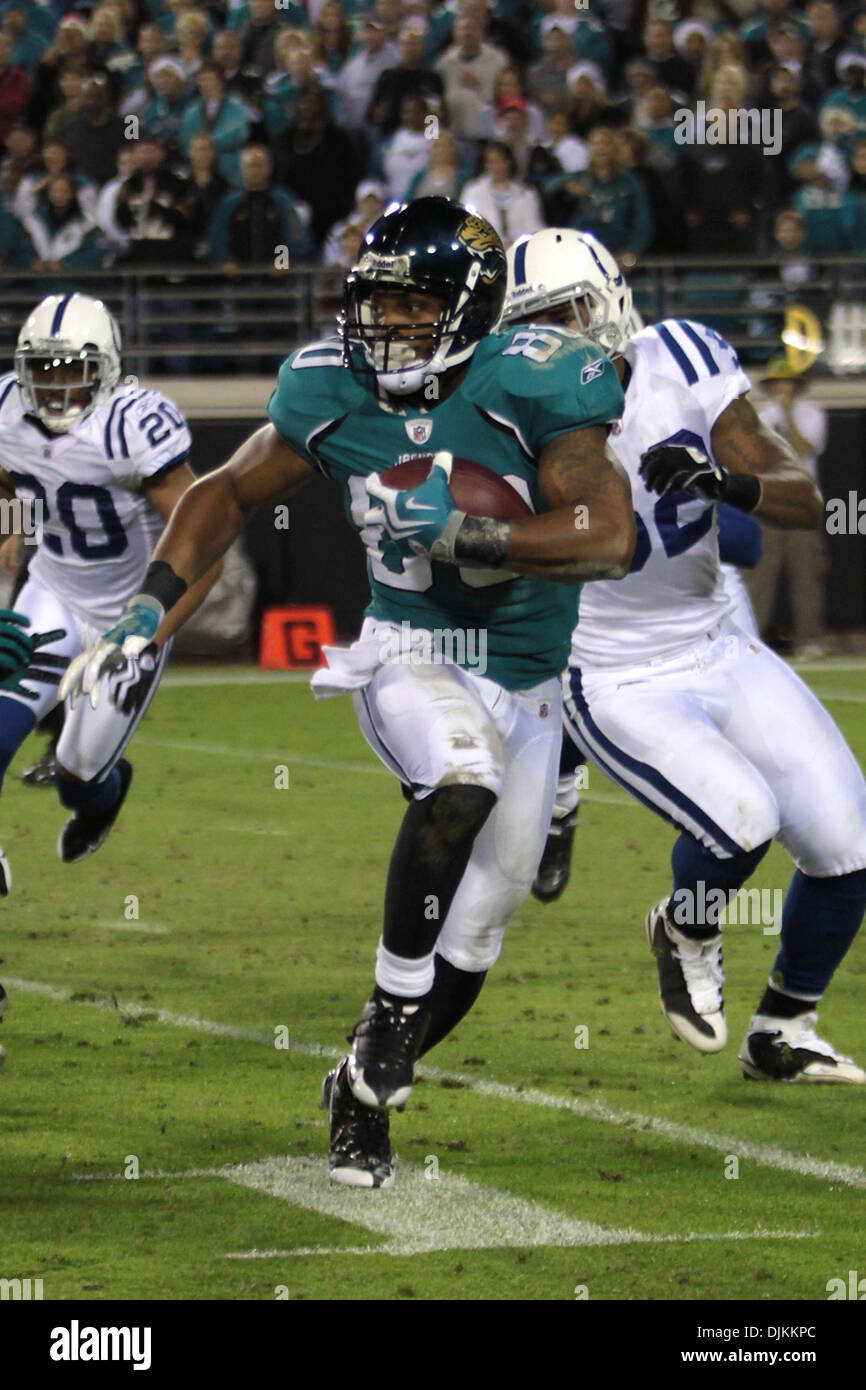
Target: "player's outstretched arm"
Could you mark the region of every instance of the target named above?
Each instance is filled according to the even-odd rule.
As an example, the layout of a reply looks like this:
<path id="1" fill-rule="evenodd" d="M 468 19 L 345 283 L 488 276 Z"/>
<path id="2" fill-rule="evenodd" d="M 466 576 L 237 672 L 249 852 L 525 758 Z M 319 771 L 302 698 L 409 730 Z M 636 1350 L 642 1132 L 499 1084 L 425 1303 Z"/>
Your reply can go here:
<path id="1" fill-rule="evenodd" d="M 154 640 L 157 647 L 161 647 L 187 620 L 200 606 L 219 577 L 223 562 L 219 560 L 203 576 L 190 586 L 161 623 Z M 182 497 L 196 482 L 195 476 L 187 463 L 183 463 L 149 486 L 145 482 L 145 488 L 148 499 L 156 508 L 168 524 Z"/>
<path id="2" fill-rule="evenodd" d="M 716 421 L 711 434 L 711 445 L 716 462 L 730 474 L 752 475 L 760 486 L 756 506 L 742 508 L 779 527 L 794 529 L 813 529 L 821 523 L 824 513 L 823 499 L 820 490 L 785 439 L 763 423 L 746 397 L 741 396 L 729 404 Z"/>

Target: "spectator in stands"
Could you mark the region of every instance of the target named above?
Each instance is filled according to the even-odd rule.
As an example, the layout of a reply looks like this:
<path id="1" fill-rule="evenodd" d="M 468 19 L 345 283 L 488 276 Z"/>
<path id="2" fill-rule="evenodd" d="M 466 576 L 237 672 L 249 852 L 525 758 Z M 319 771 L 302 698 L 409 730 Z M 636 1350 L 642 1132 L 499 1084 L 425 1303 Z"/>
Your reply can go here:
<path id="1" fill-rule="evenodd" d="M 243 45 L 241 67 L 256 72 L 261 80 L 274 69 L 274 44 L 282 22 L 272 0 L 247 0 L 249 11 L 249 21 L 242 33 Z"/>
<path id="2" fill-rule="evenodd" d="M 530 137 L 527 103 L 522 98 L 505 98 L 500 105 L 497 137 L 500 142 L 508 145 L 515 157 L 518 173 L 521 179 L 526 179 L 533 151 L 538 143 Z"/>
<path id="3" fill-rule="evenodd" d="M 12 65 L 23 68 L 31 79 L 44 51 L 50 43 L 56 22 L 56 16 L 35 4 L 33 0 L 6 0 L 2 7 L 2 28 L 13 40 Z"/>
<path id="4" fill-rule="evenodd" d="M 503 114 L 508 104 L 516 101 L 523 104 L 526 111 L 528 138 L 533 145 L 541 142 L 545 136 L 545 113 L 539 105 L 527 99 L 519 69 L 509 66 L 502 70 L 496 80 L 493 101 L 485 105 L 479 120 L 480 135 L 482 139 L 501 139 L 505 137 L 505 130 Z"/>
<path id="5" fill-rule="evenodd" d="M 761 148 L 736 141 L 716 144 L 697 143 L 685 146 L 680 165 L 684 203 L 684 218 L 690 233 L 690 251 L 702 254 L 732 255 L 755 251 L 757 244 L 760 214 L 771 191 L 767 187 L 767 169 Z M 708 110 L 723 110 L 736 123 L 746 95 L 747 73 L 736 65 L 730 64 L 718 70 L 708 100 Z"/>
<path id="6" fill-rule="evenodd" d="M 118 152 L 116 176 L 105 184 L 99 193 L 94 220 L 102 233 L 103 241 L 109 258 L 128 249 L 130 239 L 128 233 L 117 224 L 116 217 L 117 197 L 123 182 L 134 173 L 135 155 L 135 146 L 130 142 Z"/>
<path id="7" fill-rule="evenodd" d="M 317 18 L 314 37 L 314 48 L 316 59 L 334 75 L 341 71 L 352 48 L 352 31 L 339 0 L 325 0 Z"/>
<path id="8" fill-rule="evenodd" d="M 454 27 L 454 42 L 436 62 L 435 67 L 444 84 L 445 101 L 451 127 L 457 139 L 471 141 L 479 138 L 481 114 L 485 106 L 493 100 L 496 79 L 509 64 L 508 55 L 483 40 L 483 26 L 476 17 L 464 14 L 456 20 Z"/>
<path id="9" fill-rule="evenodd" d="M 330 104 L 333 78 L 322 65 L 316 63 L 312 39 L 309 34 L 288 28 L 278 35 L 275 46 L 275 68 L 267 77 L 264 84 L 264 120 L 269 139 L 273 144 L 285 129 L 295 120 L 300 92 L 311 83 L 316 83 L 329 93 Z"/>
<path id="10" fill-rule="evenodd" d="M 83 212 L 78 199 L 74 181 L 66 174 L 52 179 L 48 185 L 45 198 L 33 212 L 20 219 L 33 244 L 36 254 L 33 269 L 43 272 L 56 272 L 100 268 L 102 257 L 98 231 L 93 221 Z"/>
<path id="11" fill-rule="evenodd" d="M 330 118 L 328 94 L 317 83 L 309 83 L 300 93 L 296 118 L 277 144 L 276 161 L 280 183 L 311 207 L 313 241 L 320 247 L 330 227 L 350 211 L 362 170 L 356 148 L 350 136 Z"/>
<path id="12" fill-rule="evenodd" d="M 210 228 L 210 257 L 224 273 L 231 274 L 242 266 L 263 268 L 270 273 L 288 268 L 276 254 L 278 247 L 285 247 L 291 259 L 303 256 L 307 249 L 307 231 L 295 201 L 288 192 L 272 185 L 273 161 L 267 146 L 253 145 L 244 150 L 241 158 L 242 190 L 228 193 L 218 205 Z"/>
<path id="13" fill-rule="evenodd" d="M 193 10 L 186 12 L 179 16 L 176 27 L 178 46 L 177 56 L 183 67 L 187 83 L 196 78 L 206 57 L 206 51 L 210 27 L 206 18 L 201 12 Z"/>
<path id="14" fill-rule="evenodd" d="M 807 107 L 812 111 L 819 105 L 827 89 L 820 71 L 807 60 L 808 45 L 799 26 L 791 21 L 771 25 L 766 33 L 773 64 L 787 67 L 799 77 L 801 98 Z M 761 104 L 772 104 L 767 93 L 763 91 L 760 98 Z"/>
<path id="15" fill-rule="evenodd" d="M 115 219 L 119 228 L 130 236 L 124 264 L 132 266 L 177 266 L 191 261 L 193 249 L 193 223 L 194 194 L 188 179 L 172 170 L 168 165 L 166 145 L 152 134 L 143 133 L 135 146 L 135 171 L 120 185 L 115 206 Z"/>
<path id="16" fill-rule="evenodd" d="M 658 146 L 654 146 L 647 132 L 629 127 L 617 131 L 617 151 L 620 167 L 630 173 L 642 184 L 649 208 L 652 227 L 652 237 L 646 249 L 649 255 L 672 256 L 684 251 L 686 243 L 685 229 L 678 200 L 669 189 L 669 180 L 664 176 L 670 167 L 659 159 L 661 152 Z"/>
<path id="17" fill-rule="evenodd" d="M 689 63 L 697 75 L 700 73 L 708 54 L 713 37 L 713 30 L 709 25 L 698 20 L 690 19 L 679 23 L 673 31 L 673 44 L 679 56 Z"/>
<path id="18" fill-rule="evenodd" d="M 755 68 L 761 67 L 769 61 L 768 44 L 768 34 L 773 27 L 783 23 L 793 24 L 802 31 L 804 39 L 809 40 L 809 26 L 792 13 L 794 6 L 791 0 L 761 0 L 758 6 L 757 13 L 744 21 L 740 27 L 740 36 L 746 49 L 745 60 Z"/>
<path id="19" fill-rule="evenodd" d="M 326 239 L 322 258 L 325 265 L 343 265 L 346 251 L 344 236 L 348 229 L 352 228 L 352 236 L 359 238 L 384 211 L 386 204 L 386 193 L 383 184 L 373 180 L 364 180 L 357 187 L 354 206 L 347 218 L 342 219 L 331 228 Z"/>
<path id="20" fill-rule="evenodd" d="M 212 57 L 221 69 L 226 92 L 231 95 L 247 99 L 256 91 L 261 94 L 263 85 L 251 75 L 246 73 L 242 66 L 242 40 L 238 31 L 227 28 L 217 32 L 213 39 L 212 50 Z"/>
<path id="21" fill-rule="evenodd" d="M 696 90 L 698 98 L 709 99 L 718 72 L 723 67 L 733 64 L 748 73 L 747 49 L 738 36 L 732 30 L 725 30 L 715 36 L 709 48 L 697 82 Z"/>
<path id="22" fill-rule="evenodd" d="M 11 207 L 16 216 L 23 218 L 35 212 L 53 179 L 66 176 L 71 179 L 75 187 L 80 207 L 86 217 L 95 220 L 97 190 L 85 177 L 75 173 L 69 148 L 63 142 L 44 142 L 41 153 L 41 167 L 21 178 Z"/>
<path id="23" fill-rule="evenodd" d="M 380 129 L 383 135 L 392 135 L 400 123 L 403 98 L 408 95 L 418 95 L 438 105 L 442 102 L 444 89 L 442 79 L 438 72 L 427 70 L 424 66 L 424 53 L 427 31 L 425 26 L 416 19 L 404 24 L 400 32 L 400 61 L 398 65 L 383 72 L 377 81 L 368 115 L 371 124 Z"/>
<path id="24" fill-rule="evenodd" d="M 181 149 L 181 134 L 188 101 L 185 70 L 182 63 L 176 56 L 165 56 L 154 61 L 148 69 L 148 77 L 156 95 L 141 117 L 141 131 L 153 135 L 168 148 L 172 156 Z"/>
<path id="25" fill-rule="evenodd" d="M 35 253 L 31 241 L 19 219 L 0 205 L 0 274 L 7 270 L 26 270 L 31 268 Z"/>
<path id="26" fill-rule="evenodd" d="M 643 184 L 621 165 L 615 128 L 599 127 L 592 131 L 588 139 L 589 163 L 586 172 L 564 179 L 564 188 L 571 199 L 569 225 L 593 233 L 627 269 L 634 265 L 636 258 L 646 251 L 653 234 L 650 206 Z"/>
<path id="27" fill-rule="evenodd" d="M 210 135 L 219 153 L 219 171 L 234 188 L 240 185 L 240 152 L 249 139 L 250 123 L 246 103 L 239 97 L 230 95 L 225 92 L 222 70 L 217 63 L 209 60 L 202 64 L 197 81 L 198 95 L 186 104 L 182 121 L 180 141 L 184 154 L 188 155 L 193 135 L 204 132 Z"/>
<path id="28" fill-rule="evenodd" d="M 859 129 L 866 132 L 866 53 L 851 50 L 841 53 L 836 65 L 838 77 L 841 85 L 833 88 L 828 94 L 820 109 L 819 113 L 832 107 L 841 107 L 851 111 L 855 117 Z"/>
<path id="29" fill-rule="evenodd" d="M 58 137 L 60 130 L 69 119 L 83 110 L 84 75 L 75 67 L 67 67 L 61 71 L 59 79 L 59 90 L 63 101 L 50 112 L 45 121 L 42 133 L 43 142 L 54 142 Z"/>
<path id="30" fill-rule="evenodd" d="M 415 175 L 407 192 L 407 201 L 424 196 L 442 196 L 456 200 L 467 177 L 466 161 L 461 157 L 460 149 L 452 133 L 448 129 L 440 128 L 437 139 L 431 141 L 429 162 L 425 168 Z"/>
<path id="31" fill-rule="evenodd" d="M 360 144 L 365 154 L 374 140 L 374 131 L 367 118 L 367 114 L 377 82 L 382 73 L 399 63 L 400 49 L 388 36 L 383 22 L 371 13 L 362 22 L 360 32 L 362 48 L 347 60 L 340 71 L 337 86 L 339 102 L 337 117 L 339 121 Z"/>
<path id="32" fill-rule="evenodd" d="M 48 113 L 56 107 L 60 99 L 59 79 L 62 72 L 73 69 L 83 75 L 87 72 L 87 38 L 85 22 L 77 15 L 67 14 L 58 26 L 53 41 L 43 55 L 35 74 L 31 118 L 37 127 L 42 126 Z"/>
<path id="33" fill-rule="evenodd" d="M 658 85 L 650 90 L 643 105 L 642 114 L 635 121 L 635 126 L 646 134 L 657 155 L 657 168 L 662 169 L 667 173 L 672 173 L 676 168 L 685 146 L 676 139 L 677 126 L 674 99 L 668 88 Z"/>
<path id="34" fill-rule="evenodd" d="M 644 58 L 638 56 L 627 64 L 624 71 L 625 81 L 625 92 L 617 103 L 632 126 L 639 126 L 646 118 L 646 104 L 650 92 L 658 87 L 658 79 L 652 64 Z"/>
<path id="35" fill-rule="evenodd" d="M 787 580 L 793 628 L 794 656 L 801 658 L 824 656 L 824 583 L 827 566 L 822 527 L 809 531 L 785 531 L 767 526 L 764 530 L 764 549 L 762 561 L 748 576 L 748 585 L 758 627 L 764 637 L 772 620 L 780 583 Z M 791 368 L 784 357 L 770 362 L 760 383 L 769 397 L 768 403 L 757 410 L 762 422 L 785 438 L 810 476 L 817 480 L 819 460 L 827 445 L 827 415 L 821 406 L 804 400 L 805 379 Z"/>
<path id="36" fill-rule="evenodd" d="M 544 136 L 532 152 L 529 169 L 529 181 L 543 189 L 547 179 L 564 172 L 571 173 L 582 171 L 588 167 L 589 157 L 587 143 L 571 133 L 568 110 L 565 106 L 549 110 L 545 124 Z M 555 219 L 547 217 L 551 225 L 555 225 Z"/>
<path id="37" fill-rule="evenodd" d="M 575 28 L 571 38 L 572 48 L 578 59 L 592 62 L 599 66 L 608 78 L 612 73 L 612 45 L 604 23 L 594 16 L 583 11 L 579 11 L 575 16 Z M 565 11 L 565 6 L 569 4 L 569 0 L 558 0 L 558 7 L 561 13 Z"/>
<path id="38" fill-rule="evenodd" d="M 383 182 L 388 200 L 405 200 L 413 180 L 428 168 L 435 139 L 430 137 L 438 134 L 438 127 L 428 127 L 429 108 L 424 98 L 416 95 L 408 95 L 403 99 L 400 124 L 395 132 L 381 143 L 374 152 L 371 164 L 371 174 Z"/>
<path id="39" fill-rule="evenodd" d="M 506 18 L 507 5 L 497 5 L 498 13 L 491 8 L 490 0 L 457 0 L 453 15 L 449 12 L 452 7 L 446 6 L 435 13 L 432 23 L 428 53 L 434 59 L 440 56 L 454 40 L 454 28 L 458 18 L 467 17 L 475 19 L 481 27 L 483 42 L 505 53 L 509 61 L 522 67 L 527 64 L 534 52 L 533 45 L 518 23 L 511 22 L 516 16 L 512 5 L 511 12 Z M 421 11 L 427 10 L 427 5 L 422 2 L 420 6 Z M 567 6 L 571 0 L 562 0 Z"/>
<path id="40" fill-rule="evenodd" d="M 807 145 L 801 147 L 791 160 L 790 170 L 800 184 L 794 199 L 795 209 L 802 215 L 805 231 L 804 249 L 808 255 L 817 256 L 840 253 L 846 250 L 848 245 L 848 224 L 854 205 L 846 190 L 848 175 L 847 165 L 844 170 L 844 183 L 838 176 L 835 164 L 830 164 L 829 155 L 833 155 L 838 163 L 839 152 L 825 144 L 819 147 Z"/>
<path id="41" fill-rule="evenodd" d="M 519 179 L 516 159 L 509 146 L 501 142 L 491 141 L 484 147 L 482 176 L 466 184 L 461 193 L 461 201 L 484 217 L 498 232 L 506 248 L 521 236 L 534 233 L 544 226 L 543 212 L 537 192 Z"/>
<path id="42" fill-rule="evenodd" d="M 575 61 L 566 17 L 559 15 L 548 15 L 541 22 L 543 56 L 529 67 L 527 75 L 527 95 L 545 110 L 564 104 L 569 98 L 568 78 Z"/>
<path id="43" fill-rule="evenodd" d="M 12 37 L 6 32 L 0 31 L 0 140 L 4 140 L 11 126 L 26 116 L 32 93 L 32 85 L 29 77 L 24 69 L 13 65 L 12 56 L 14 46 Z"/>
<path id="44" fill-rule="evenodd" d="M 189 178 L 194 197 L 192 217 L 195 242 L 194 255 L 197 260 L 210 260 L 209 232 L 217 208 L 223 199 L 232 191 L 229 182 L 218 169 L 219 151 L 210 134 L 203 131 L 191 136 L 187 153 Z"/>
<path id="45" fill-rule="evenodd" d="M 100 4 L 92 11 L 87 31 L 88 43 L 87 53 L 89 66 L 93 69 L 108 69 L 112 60 L 128 52 L 122 15 L 118 9 L 109 4 Z"/>
<path id="46" fill-rule="evenodd" d="M 652 65 L 660 82 L 671 89 L 689 96 L 694 92 L 698 75 L 694 66 L 677 52 L 673 40 L 674 25 L 670 20 L 659 17 L 650 17 L 645 24 L 643 34 L 645 56 Z"/>
<path id="47" fill-rule="evenodd" d="M 37 170 L 40 164 L 38 142 L 34 131 L 22 123 L 15 123 L 7 133 L 4 143 L 6 153 L 0 163 L 0 189 L 5 199 L 12 201 L 23 178 Z"/>
<path id="48" fill-rule="evenodd" d="M 848 207 L 846 217 L 846 227 L 848 250 L 861 255 L 866 251 L 866 138 L 859 138 L 854 143 L 850 155 L 851 177 L 848 189 Z"/>
<path id="49" fill-rule="evenodd" d="M 57 134 L 77 155 L 79 171 L 99 188 L 113 176 L 116 166 L 117 154 L 124 139 L 124 121 L 115 113 L 113 98 L 108 78 L 102 74 L 94 74 L 86 79 L 82 93 L 82 111 L 71 116 L 59 129 Z"/>
<path id="50" fill-rule="evenodd" d="M 141 116 L 154 100 L 155 93 L 147 74 L 152 63 L 167 55 L 168 38 L 165 31 L 158 24 L 143 24 L 139 30 L 134 61 L 125 74 L 120 109 L 120 115 L 134 114 Z"/>
<path id="51" fill-rule="evenodd" d="M 815 141 L 818 136 L 818 126 L 814 115 L 801 101 L 801 78 L 794 69 L 785 65 L 776 65 L 770 69 L 769 81 L 772 108 L 781 111 L 781 146 L 778 154 L 767 153 L 766 157 L 774 170 L 774 176 L 781 198 L 787 201 L 792 194 L 795 186 L 787 168 L 788 161 L 801 145 Z"/>
<path id="52" fill-rule="evenodd" d="M 585 141 L 593 129 L 600 125 L 618 125 L 627 123 L 627 116 L 609 100 L 603 75 L 595 65 L 585 62 L 575 64 L 569 72 L 570 120 L 573 132 Z"/>
<path id="53" fill-rule="evenodd" d="M 811 36 L 811 42 L 808 63 L 810 71 L 816 75 L 827 92 L 834 85 L 837 74 L 837 62 L 846 46 L 841 12 L 833 0 L 814 0 L 806 7 L 806 16 Z"/>

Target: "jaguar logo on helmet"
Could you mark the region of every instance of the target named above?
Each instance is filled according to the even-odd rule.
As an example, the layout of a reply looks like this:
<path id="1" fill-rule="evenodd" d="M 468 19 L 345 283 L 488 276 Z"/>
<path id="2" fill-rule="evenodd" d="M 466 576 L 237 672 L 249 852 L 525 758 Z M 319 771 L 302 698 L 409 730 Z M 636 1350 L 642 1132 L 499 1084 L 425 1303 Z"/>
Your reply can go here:
<path id="1" fill-rule="evenodd" d="M 497 247 L 501 245 L 499 237 L 492 225 L 479 215 L 471 214 L 465 220 L 457 235 L 457 239 L 474 252 L 480 254 Z"/>

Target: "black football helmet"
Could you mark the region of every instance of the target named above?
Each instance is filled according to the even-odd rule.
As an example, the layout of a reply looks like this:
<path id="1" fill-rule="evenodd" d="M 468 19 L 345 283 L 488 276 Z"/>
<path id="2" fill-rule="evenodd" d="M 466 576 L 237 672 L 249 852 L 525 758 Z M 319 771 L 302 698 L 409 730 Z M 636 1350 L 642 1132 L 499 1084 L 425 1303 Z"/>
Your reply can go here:
<path id="1" fill-rule="evenodd" d="M 426 380 L 468 360 L 482 338 L 496 329 L 503 311 L 507 276 L 506 256 L 498 234 L 486 220 L 456 202 L 443 197 L 423 197 L 385 212 L 365 234 L 358 261 L 346 278 L 343 310 L 339 322 L 347 366 L 356 360 L 351 348 L 360 344 L 367 368 L 373 371 L 385 392 L 405 396 L 421 390 Z M 443 305 L 436 320 L 387 325 L 376 306 L 376 291 L 384 288 L 439 297 Z"/>

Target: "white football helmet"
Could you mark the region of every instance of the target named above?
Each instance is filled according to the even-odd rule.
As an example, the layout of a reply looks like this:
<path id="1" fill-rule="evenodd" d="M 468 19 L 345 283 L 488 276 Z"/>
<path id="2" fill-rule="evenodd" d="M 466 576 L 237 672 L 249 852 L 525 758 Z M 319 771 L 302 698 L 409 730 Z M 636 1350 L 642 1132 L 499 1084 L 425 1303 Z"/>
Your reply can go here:
<path id="1" fill-rule="evenodd" d="M 583 332 L 611 358 L 621 354 L 629 337 L 633 311 L 632 294 L 614 257 L 592 234 L 570 229 L 548 228 L 515 242 L 507 253 L 508 285 L 503 325 L 533 321 L 533 314 L 568 304 Z"/>
<path id="2" fill-rule="evenodd" d="M 15 374 L 28 411 L 53 433 L 66 433 L 108 399 L 118 383 L 121 369 L 121 338 L 116 320 L 101 301 L 80 293 L 48 295 L 32 312 L 21 329 L 14 357 Z"/>

